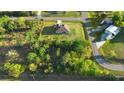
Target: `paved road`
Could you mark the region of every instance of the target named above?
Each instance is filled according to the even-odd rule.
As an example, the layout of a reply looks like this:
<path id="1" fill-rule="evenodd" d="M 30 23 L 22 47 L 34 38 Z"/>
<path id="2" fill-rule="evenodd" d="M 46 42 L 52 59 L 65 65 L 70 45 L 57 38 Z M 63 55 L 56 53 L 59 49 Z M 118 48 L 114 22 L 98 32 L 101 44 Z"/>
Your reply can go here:
<path id="1" fill-rule="evenodd" d="M 69 21 L 82 21 L 82 17 L 76 17 L 78 18 L 72 17 L 44 17 L 42 18 L 46 21 L 54 21 L 58 20 Z M 37 17 L 24 17 L 26 20 L 30 20 L 37 19 Z M 18 18 L 19 17 L 10 17 L 10 19 L 14 20 Z"/>
<path id="2" fill-rule="evenodd" d="M 90 27 L 91 25 L 89 21 L 87 20 L 88 21 L 84 20 L 87 18 L 88 14 L 87 12 L 83 12 L 85 13 L 85 16 L 82 16 L 85 23 L 83 24 L 87 24 L 85 26 L 88 33 L 88 35 L 89 37 L 92 42 L 92 46 L 93 54 L 97 62 L 98 64 L 99 62 L 99 65 L 107 69 L 118 71 L 124 71 L 124 65 L 120 65 L 112 64 L 108 63 L 104 58 L 103 59 L 99 53 L 97 46 L 96 48 L 96 43 L 93 42 L 95 38 L 92 36 L 91 35 L 91 29 L 93 28 Z M 87 25 L 88 24 L 90 25 Z"/>

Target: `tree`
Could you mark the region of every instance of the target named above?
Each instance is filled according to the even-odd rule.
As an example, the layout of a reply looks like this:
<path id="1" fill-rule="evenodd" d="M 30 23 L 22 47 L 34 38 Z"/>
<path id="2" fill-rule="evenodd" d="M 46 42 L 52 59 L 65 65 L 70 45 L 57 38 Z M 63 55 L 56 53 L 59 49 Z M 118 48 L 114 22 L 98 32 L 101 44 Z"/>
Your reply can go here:
<path id="1" fill-rule="evenodd" d="M 49 62 L 50 60 L 50 55 L 48 54 L 46 54 L 46 61 Z"/>
<path id="2" fill-rule="evenodd" d="M 77 41 L 77 40 L 73 42 L 72 46 L 72 50 L 78 52 L 79 53 L 83 51 L 84 46 L 84 42 L 80 40 L 81 41 Z"/>
<path id="3" fill-rule="evenodd" d="M 5 29 L 8 31 L 12 31 L 18 28 L 17 27 L 17 26 L 13 20 L 9 20 L 5 25 Z"/>
<path id="4" fill-rule="evenodd" d="M 119 26 L 123 25 L 122 24 L 123 16 L 122 12 L 114 12 L 113 15 L 112 19 L 114 23 L 114 25 Z"/>
<path id="5" fill-rule="evenodd" d="M 7 71 L 9 76 L 14 76 L 12 77 L 18 78 L 25 70 L 25 66 L 20 64 L 10 63 L 8 62 L 4 64 L 4 67 L 6 71 Z"/>
<path id="6" fill-rule="evenodd" d="M 33 52 L 30 52 L 27 56 L 28 61 L 32 63 L 33 61 L 34 63 L 36 56 L 37 58 L 37 54 Z"/>
<path id="7" fill-rule="evenodd" d="M 9 17 L 8 16 L 4 16 L 0 18 L 0 27 L 4 27 L 3 28 L 5 27 L 5 23 L 6 25 L 9 20 Z"/>
<path id="8" fill-rule="evenodd" d="M 64 56 L 63 55 L 62 61 L 64 64 L 65 65 L 71 65 L 71 61 L 72 63 L 71 59 L 72 61 L 70 53 L 67 52 Z"/>
<path id="9" fill-rule="evenodd" d="M 49 44 L 45 44 L 42 46 L 46 49 L 50 48 L 49 47 Z"/>
<path id="10" fill-rule="evenodd" d="M 65 68 L 65 69 L 69 71 L 70 70 L 72 72 L 78 72 L 79 74 L 79 71 L 84 60 L 81 56 L 81 59 L 77 54 L 76 52 L 72 51 L 70 52 L 68 54 L 68 52 L 64 55 L 62 59 L 62 63 L 64 64 Z M 69 69 L 66 69 L 67 68 Z"/>
<path id="11" fill-rule="evenodd" d="M 42 46 L 39 50 L 39 56 L 43 58 L 44 58 L 45 52 L 46 54 L 46 49 L 43 47 Z"/>
<path id="12" fill-rule="evenodd" d="M 41 65 L 39 64 L 43 62 L 41 60 L 40 57 L 36 57 L 35 59 L 35 63 L 38 65 Z"/>
<path id="13" fill-rule="evenodd" d="M 28 42 L 29 44 L 30 42 L 30 46 L 33 42 L 34 44 L 36 40 L 37 40 L 36 35 L 33 31 L 29 31 L 25 33 L 25 37 Z"/>
<path id="14" fill-rule="evenodd" d="M 58 39 L 57 41 L 59 42 L 58 45 L 59 46 L 63 48 L 67 51 L 69 51 L 73 48 L 70 47 L 72 47 L 72 43 L 74 42 L 66 41 L 65 41 L 61 43 Z"/>

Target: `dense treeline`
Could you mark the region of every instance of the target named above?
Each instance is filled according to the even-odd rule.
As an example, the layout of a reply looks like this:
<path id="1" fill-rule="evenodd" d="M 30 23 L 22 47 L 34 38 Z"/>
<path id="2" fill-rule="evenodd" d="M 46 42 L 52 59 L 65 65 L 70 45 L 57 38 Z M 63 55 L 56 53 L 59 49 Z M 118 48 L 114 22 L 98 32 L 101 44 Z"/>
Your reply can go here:
<path id="1" fill-rule="evenodd" d="M 50 17 L 54 16 L 59 17 L 80 17 L 81 16 L 81 12 L 75 11 L 41 11 L 41 16 L 46 17 Z M 23 17 L 36 16 L 38 12 L 39 11 L 1 11 L 0 14 L 0 16 L 7 15 L 5 16 L 14 17 Z"/>
<path id="2" fill-rule="evenodd" d="M 0 14 L 0 16 L 7 15 L 5 16 L 16 17 L 21 17 L 19 16 L 23 17 L 28 16 L 32 16 L 36 15 L 37 12 L 35 11 L 1 11 Z"/>

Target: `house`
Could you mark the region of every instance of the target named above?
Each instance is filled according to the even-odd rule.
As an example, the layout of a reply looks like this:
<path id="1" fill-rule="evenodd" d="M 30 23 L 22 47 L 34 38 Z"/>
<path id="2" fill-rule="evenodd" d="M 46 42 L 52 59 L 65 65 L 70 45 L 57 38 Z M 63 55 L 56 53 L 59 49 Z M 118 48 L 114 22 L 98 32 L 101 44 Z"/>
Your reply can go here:
<path id="1" fill-rule="evenodd" d="M 106 40 L 110 40 L 114 38 L 119 32 L 119 28 L 113 25 L 110 25 L 109 27 L 105 29 L 105 33 L 102 35 L 101 39 L 102 41 Z"/>
<path id="2" fill-rule="evenodd" d="M 56 29 L 56 33 L 69 33 L 70 29 L 69 29 L 68 25 L 64 24 L 63 25 L 61 20 L 57 20 L 57 24 L 53 27 Z"/>

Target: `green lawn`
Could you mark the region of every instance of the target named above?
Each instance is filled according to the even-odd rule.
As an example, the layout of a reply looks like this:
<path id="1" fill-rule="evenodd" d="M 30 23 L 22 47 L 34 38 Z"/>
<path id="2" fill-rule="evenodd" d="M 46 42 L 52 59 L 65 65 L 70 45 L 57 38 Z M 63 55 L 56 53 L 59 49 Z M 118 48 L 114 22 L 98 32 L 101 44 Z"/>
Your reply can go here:
<path id="1" fill-rule="evenodd" d="M 56 22 L 44 22 L 44 28 L 42 32 L 42 39 L 46 39 L 51 40 L 59 39 L 60 41 L 63 40 L 61 41 L 68 40 L 69 41 L 77 39 L 75 40 L 85 40 L 84 29 L 83 31 L 82 23 L 80 22 L 62 22 L 67 25 L 68 25 L 68 26 L 70 30 L 69 34 L 56 34 L 55 31 L 54 27 L 52 26 L 54 26 Z"/>
<path id="2" fill-rule="evenodd" d="M 105 44 L 100 50 L 101 54 L 105 57 L 108 62 L 115 64 L 124 64 L 124 31 L 122 30 L 113 40 Z"/>

